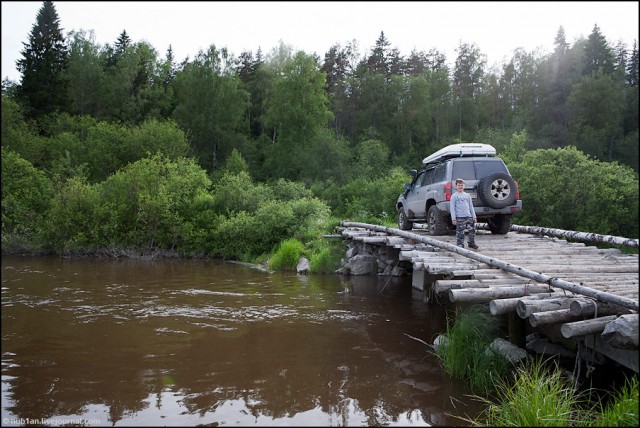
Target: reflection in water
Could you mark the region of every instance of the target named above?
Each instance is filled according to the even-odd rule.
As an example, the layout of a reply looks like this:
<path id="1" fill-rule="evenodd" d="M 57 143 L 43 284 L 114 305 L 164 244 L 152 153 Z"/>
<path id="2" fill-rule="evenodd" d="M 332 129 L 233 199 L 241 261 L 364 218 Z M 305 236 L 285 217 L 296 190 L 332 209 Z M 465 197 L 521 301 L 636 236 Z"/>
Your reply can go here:
<path id="1" fill-rule="evenodd" d="M 460 385 L 444 376 L 437 361 L 416 338 L 429 342 L 446 327 L 442 309 L 424 304 L 407 279 L 267 273 L 250 267 L 215 261 L 153 261 L 2 257 L 2 403 L 3 425 L 20 425 L 30 418 L 52 426 L 62 420 L 83 421 L 86 426 L 127 425 L 303 425 L 348 426 L 379 425 L 395 426 L 464 425 L 460 420 L 448 415 L 475 415 L 479 409 Z"/>

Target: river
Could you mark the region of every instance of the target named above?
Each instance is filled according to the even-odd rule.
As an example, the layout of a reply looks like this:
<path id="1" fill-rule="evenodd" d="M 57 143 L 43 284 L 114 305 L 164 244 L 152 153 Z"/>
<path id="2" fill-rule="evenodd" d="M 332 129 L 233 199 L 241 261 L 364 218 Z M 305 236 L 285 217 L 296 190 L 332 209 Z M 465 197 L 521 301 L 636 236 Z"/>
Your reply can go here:
<path id="1" fill-rule="evenodd" d="M 423 341 L 431 343 L 436 335 L 446 330 L 446 315 L 443 308 L 423 302 L 421 293 L 411 288 L 410 278 L 360 277 L 267 272 L 246 265 L 210 260 L 152 260 L 2 256 L 2 425 L 151 426 L 468 426 L 460 417 L 475 416 L 482 408 L 460 381 L 449 379 Z"/>

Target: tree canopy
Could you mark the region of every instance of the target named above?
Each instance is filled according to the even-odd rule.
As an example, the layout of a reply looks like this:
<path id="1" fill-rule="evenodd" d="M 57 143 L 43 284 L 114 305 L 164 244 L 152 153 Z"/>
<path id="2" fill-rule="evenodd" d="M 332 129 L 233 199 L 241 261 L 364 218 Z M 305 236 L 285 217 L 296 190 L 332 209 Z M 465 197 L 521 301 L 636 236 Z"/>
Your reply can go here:
<path id="1" fill-rule="evenodd" d="M 192 184 L 201 190 L 191 194 L 153 188 L 136 201 L 149 217 L 126 220 L 133 229 L 137 221 L 158 229 L 145 235 L 118 229 L 122 245 L 155 242 L 169 247 L 183 245 L 191 251 L 208 238 L 221 242 L 244 221 L 255 225 L 257 212 L 266 223 L 275 224 L 266 207 L 290 220 L 287 231 L 299 230 L 292 213 L 304 207 L 322 212 L 316 201 L 294 207 L 275 196 L 291 182 L 306 188 L 337 216 L 393 216 L 394 202 L 410 170 L 425 156 L 451 143 L 470 141 L 490 143 L 513 164 L 513 175 L 521 181 L 524 206 L 521 222 L 540 222 L 549 227 L 590 227 L 592 232 L 637 234 L 637 201 L 625 192 L 605 201 L 614 208 L 603 213 L 595 201 L 573 218 L 558 210 L 546 211 L 540 204 L 564 190 L 547 178 L 569 175 L 563 183 L 575 182 L 586 200 L 606 192 L 607 186 L 624 186 L 637 193 L 638 153 L 638 45 L 611 44 L 596 24 L 588 36 L 568 44 L 562 26 L 554 37 L 554 52 L 543 54 L 517 49 L 501 64 L 489 67 L 479 45 L 461 41 L 451 66 L 438 50 L 414 51 L 404 58 L 384 31 L 362 56 L 356 41 L 330 46 L 322 59 L 282 43 L 267 53 L 244 51 L 238 55 L 213 45 L 177 63 L 170 45 L 163 58 L 148 42 L 132 40 L 124 29 L 113 43 L 97 44 L 92 30 L 69 31 L 64 37 L 53 2 L 44 1 L 19 61 L 20 82 L 2 81 L 2 146 L 8 170 L 25 169 L 14 177 L 3 174 L 3 212 L 4 227 L 26 236 L 46 229 L 40 212 L 55 209 L 55 217 L 78 217 L 79 232 L 65 236 L 48 234 L 64 247 L 77 244 L 106 245 L 107 233 L 94 230 L 97 224 L 110 224 L 93 212 L 107 188 L 127 178 L 152 180 L 156 172 L 173 170 L 200 177 L 199 167 L 217 190 L 202 181 Z M 37 203 L 18 190 L 24 181 L 40 189 L 44 199 Z M 198 199 L 185 211 L 176 210 L 172 197 Z M 134 215 L 121 196 L 112 209 Z M 170 222 L 190 223 L 182 229 L 168 229 Z M 247 248 L 230 246 L 227 254 L 241 254 Z M 167 200 L 151 200 L 155 190 Z M 190 215 L 199 208 L 215 213 Z M 166 211 L 166 218 L 150 218 Z M 75 194 L 85 198 L 70 203 Z M 28 219 L 40 224 L 27 226 Z"/>

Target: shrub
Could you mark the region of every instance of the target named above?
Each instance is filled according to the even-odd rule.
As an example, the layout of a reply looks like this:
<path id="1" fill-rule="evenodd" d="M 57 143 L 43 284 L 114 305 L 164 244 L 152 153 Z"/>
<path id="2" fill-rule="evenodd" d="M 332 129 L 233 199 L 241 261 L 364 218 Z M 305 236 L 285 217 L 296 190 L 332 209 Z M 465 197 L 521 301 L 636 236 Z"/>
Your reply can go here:
<path id="1" fill-rule="evenodd" d="M 258 254 L 256 250 L 258 239 L 255 234 L 255 230 L 257 227 L 257 219 L 253 216 L 243 211 L 226 217 L 221 215 L 218 218 L 216 228 L 212 233 L 211 251 L 210 255 L 217 257 L 222 257 L 228 259 L 239 259 L 243 261 L 248 261 L 252 259 L 253 255 Z"/>
<path id="2" fill-rule="evenodd" d="M 184 238 L 184 234 L 188 229 L 183 230 L 183 224 L 191 221 L 197 214 L 196 208 L 203 192 L 207 192 L 211 183 L 204 170 L 191 159 L 182 158 L 172 161 L 160 155 L 155 155 L 130 164 L 100 184 L 100 234 L 112 244 L 139 249 L 154 248 L 175 249 Z"/>
<path id="3" fill-rule="evenodd" d="M 281 242 L 274 254 L 269 260 L 269 266 L 275 270 L 295 270 L 300 258 L 303 254 L 304 250 L 303 244 L 298 240 L 294 238 L 287 239 Z"/>
<path id="4" fill-rule="evenodd" d="M 270 187 L 272 189 L 275 199 L 283 201 L 293 201 L 302 198 L 309 198 L 313 196 L 313 193 L 302 183 L 288 180 L 281 178 L 271 184 Z"/>
<path id="5" fill-rule="evenodd" d="M 101 225 L 99 210 L 99 185 L 88 184 L 83 178 L 70 178 L 61 186 L 53 200 L 48 214 L 45 235 L 50 245 L 59 253 L 82 253 L 94 250 L 99 246 L 108 244 L 101 240 L 99 232 Z"/>
<path id="6" fill-rule="evenodd" d="M 2 229 L 3 249 L 9 237 L 17 238 L 28 241 L 35 239 L 41 232 L 43 225 L 44 217 L 53 197 L 53 188 L 52 184 L 45 174 L 35 168 L 26 160 L 16 153 L 3 147 L 2 152 Z"/>
<path id="7" fill-rule="evenodd" d="M 522 161 L 508 164 L 510 171 L 519 184 L 520 196 L 523 201 L 523 210 L 517 214 L 519 224 L 527 224 L 634 238 L 638 238 L 638 199 L 639 195 L 637 174 L 629 167 L 613 162 L 601 162 L 586 155 L 574 147 L 566 147 L 559 149 L 534 150 L 523 155 Z"/>
<path id="8" fill-rule="evenodd" d="M 409 178 L 407 174 L 398 168 L 394 168 L 385 176 L 372 180 L 363 178 L 359 178 L 347 184 L 340 189 L 341 196 L 346 202 L 343 213 L 338 213 L 350 218 L 369 219 L 369 222 L 376 222 L 375 220 L 383 220 L 396 217 L 395 203 L 399 195 L 402 191 L 404 183 L 408 181 Z"/>
<path id="9" fill-rule="evenodd" d="M 213 204 L 211 208 L 216 212 L 222 214 L 227 214 L 236 213 L 242 211 L 255 212 L 261 204 L 269 200 L 273 199 L 273 194 L 272 189 L 265 185 L 259 184 L 255 184 L 247 171 L 241 171 L 236 174 L 226 172 L 214 186 L 213 191 Z"/>

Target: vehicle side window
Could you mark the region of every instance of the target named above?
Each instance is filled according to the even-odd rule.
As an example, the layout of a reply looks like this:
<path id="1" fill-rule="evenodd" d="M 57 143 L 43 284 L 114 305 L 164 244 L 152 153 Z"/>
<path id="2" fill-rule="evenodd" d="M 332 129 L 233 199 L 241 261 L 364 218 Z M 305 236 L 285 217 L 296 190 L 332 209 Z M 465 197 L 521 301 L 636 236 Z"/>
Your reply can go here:
<path id="1" fill-rule="evenodd" d="M 423 185 L 423 181 L 425 176 L 425 171 L 420 171 L 417 176 L 415 181 L 414 182 L 413 189 L 417 189 L 421 187 Z"/>
<path id="2" fill-rule="evenodd" d="M 432 182 L 435 183 L 441 182 L 446 180 L 446 163 L 441 163 L 434 168 L 433 179 L 432 177 Z"/>
<path id="3" fill-rule="evenodd" d="M 425 178 L 423 182 L 423 185 L 429 185 L 434 183 L 433 176 L 434 178 L 434 168 L 431 168 L 425 172 Z"/>

